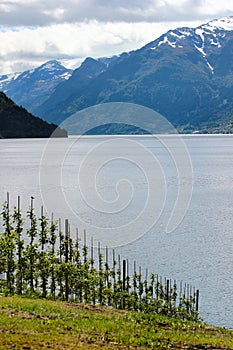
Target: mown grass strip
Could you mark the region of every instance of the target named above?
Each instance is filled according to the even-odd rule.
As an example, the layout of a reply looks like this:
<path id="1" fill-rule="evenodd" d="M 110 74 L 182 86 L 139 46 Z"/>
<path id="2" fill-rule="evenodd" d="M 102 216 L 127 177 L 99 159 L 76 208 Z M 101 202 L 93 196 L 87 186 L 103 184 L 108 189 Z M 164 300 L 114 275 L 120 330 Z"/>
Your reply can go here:
<path id="1" fill-rule="evenodd" d="M 85 304 L 77 304 L 38 299 L 17 297 L 0 297 L 0 349 L 97 349 L 188 349 L 233 349 L 233 332 L 228 330 L 209 326 L 199 323 L 170 318 L 160 315 L 115 310 L 110 307 L 93 306 Z"/>

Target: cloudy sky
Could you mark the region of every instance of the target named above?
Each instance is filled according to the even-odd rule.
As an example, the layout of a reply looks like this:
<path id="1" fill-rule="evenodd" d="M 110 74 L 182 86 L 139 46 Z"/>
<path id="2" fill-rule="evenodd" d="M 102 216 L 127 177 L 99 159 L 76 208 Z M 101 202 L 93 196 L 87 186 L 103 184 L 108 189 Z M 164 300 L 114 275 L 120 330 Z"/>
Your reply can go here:
<path id="1" fill-rule="evenodd" d="M 59 59 L 67 66 L 74 68 L 87 56 L 98 57 L 116 54 L 138 48 L 155 39 L 163 33 L 170 29 L 182 26 L 194 27 L 215 18 L 233 15 L 233 2 L 228 0 L 105 0 L 0 0 L 0 74 L 21 71 L 35 67 L 51 59 Z"/>

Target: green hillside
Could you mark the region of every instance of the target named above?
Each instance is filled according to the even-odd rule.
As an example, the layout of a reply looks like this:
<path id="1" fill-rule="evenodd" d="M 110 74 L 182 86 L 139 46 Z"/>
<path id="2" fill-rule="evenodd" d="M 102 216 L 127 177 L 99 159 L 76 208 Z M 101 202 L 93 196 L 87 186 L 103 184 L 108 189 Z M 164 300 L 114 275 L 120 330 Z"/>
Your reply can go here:
<path id="1" fill-rule="evenodd" d="M 58 137 L 66 137 L 67 135 L 66 131 L 61 129 L 54 124 L 50 124 L 47 122 L 39 118 L 34 116 L 25 109 L 17 105 L 2 92 L 0 92 L 0 138 L 29 138 L 50 137 L 53 133 L 53 136 Z"/>
<path id="2" fill-rule="evenodd" d="M 117 310 L 110 307 L 92 306 L 85 304 L 74 304 L 58 301 L 17 297 L 0 297 L 0 349 L 58 349 L 67 350 L 90 349 L 197 349 L 233 349 L 233 332 L 228 330 L 193 322 L 176 319 L 154 314 L 147 314 Z"/>

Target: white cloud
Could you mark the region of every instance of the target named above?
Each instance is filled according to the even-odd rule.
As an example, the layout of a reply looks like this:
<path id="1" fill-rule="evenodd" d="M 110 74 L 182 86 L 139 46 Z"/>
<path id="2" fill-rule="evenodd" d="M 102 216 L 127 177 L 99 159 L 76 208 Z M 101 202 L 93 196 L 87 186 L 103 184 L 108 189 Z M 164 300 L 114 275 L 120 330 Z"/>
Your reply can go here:
<path id="1" fill-rule="evenodd" d="M 166 23 L 127 23 L 123 22 L 119 23 L 104 23 L 96 21 L 90 21 L 74 24 L 62 24 L 52 25 L 48 27 L 30 28 L 23 28 L 11 29 L 0 31 L 0 73 L 6 73 L 20 71 L 37 66 L 50 59 L 59 59 L 74 67 L 88 56 L 96 57 L 109 56 L 123 52 L 139 48 L 150 41 L 154 40 L 170 28 L 176 28 L 177 26 L 187 24 L 182 22 Z M 187 23 L 194 26 L 200 23 L 198 22 Z"/>
<path id="2" fill-rule="evenodd" d="M 209 16 L 218 18 L 223 16 L 226 15 L 226 16 L 233 15 L 233 3 L 232 1 L 224 0 L 218 1 L 208 0 L 204 0 L 202 4 L 202 6 L 200 10 L 201 14 L 205 14 L 207 13 L 210 15 Z"/>
<path id="3" fill-rule="evenodd" d="M 77 65 L 87 56 L 98 57 L 116 54 L 138 48 L 155 39 L 163 33 L 172 28 L 183 26 L 195 26 L 214 18 L 233 14 L 233 3 L 226 0 L 219 2 L 215 0 L 158 0 L 60 0 L 0 0 L 0 73 L 24 70 L 38 65 L 50 59 L 59 59 L 64 60 L 69 64 Z"/>
<path id="4" fill-rule="evenodd" d="M 27 25 L 46 26 L 52 23 L 62 23 L 67 22 L 72 23 L 87 20 L 94 20 L 108 22 L 120 22 L 124 21 L 129 22 L 152 22 L 173 21 L 196 20 L 203 19 L 210 15 L 223 16 L 233 12 L 233 3 L 228 0 L 222 0 L 220 3 L 215 0 L 181 0 L 177 1 L 171 0 L 148 0 L 144 1 L 140 0 L 54 0 L 2 0 L 0 4 L 0 24 L 8 26 L 23 26 Z"/>

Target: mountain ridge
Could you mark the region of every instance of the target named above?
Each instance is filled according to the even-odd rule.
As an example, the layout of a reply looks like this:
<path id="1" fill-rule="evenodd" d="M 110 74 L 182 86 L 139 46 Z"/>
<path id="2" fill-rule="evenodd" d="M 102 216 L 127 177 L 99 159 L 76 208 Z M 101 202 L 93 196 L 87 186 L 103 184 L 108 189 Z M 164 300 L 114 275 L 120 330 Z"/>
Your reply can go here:
<path id="1" fill-rule="evenodd" d="M 183 27 L 168 31 L 153 41 L 136 50 L 108 58 L 102 58 L 96 59 L 88 58 L 76 69 L 72 73 L 68 80 L 62 81 L 46 99 L 33 108 L 34 113 L 50 122 L 59 123 L 74 113 L 83 109 L 100 103 L 113 102 L 128 102 L 142 105 L 158 112 L 166 118 L 181 132 L 191 132 L 198 129 L 202 132 L 208 132 L 208 128 L 212 130 L 221 130 L 220 124 L 228 123 L 232 115 L 233 93 L 233 66 L 231 58 L 233 53 L 233 15 L 211 21 L 195 28 Z"/>
<path id="2" fill-rule="evenodd" d="M 61 83 L 70 77 L 72 73 L 72 70 L 65 68 L 61 63 L 56 60 L 51 60 L 46 62 L 40 66 L 36 68 L 19 73 L 7 74 L 0 77 L 0 89 L 16 102 L 17 104 L 21 105 L 33 113 L 36 107 L 41 104 L 47 99 L 48 95 L 51 95 L 55 88 Z"/>
<path id="3" fill-rule="evenodd" d="M 59 101 L 56 107 L 56 112 L 51 109 L 43 110 L 43 104 L 37 111 L 41 116 L 51 121 L 60 122 L 77 111 L 95 104 L 109 102 L 128 102 L 140 104 L 153 109 L 160 113 L 176 126 L 180 131 L 188 132 L 201 127 L 196 121 L 202 116 L 209 119 L 214 112 L 219 109 L 224 100 L 232 100 L 231 88 L 233 84 L 232 73 L 232 64 L 228 57 L 232 55 L 232 46 L 233 34 L 232 30 L 233 16 L 222 19 L 212 21 L 196 28 L 179 28 L 171 30 L 139 49 L 120 56 L 110 67 L 90 81 L 87 86 L 83 86 L 81 93 L 73 94 L 59 110 Z M 68 79 L 66 86 L 70 85 Z M 227 26 L 227 31 L 223 28 Z"/>

